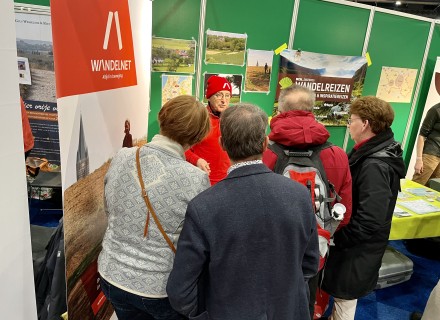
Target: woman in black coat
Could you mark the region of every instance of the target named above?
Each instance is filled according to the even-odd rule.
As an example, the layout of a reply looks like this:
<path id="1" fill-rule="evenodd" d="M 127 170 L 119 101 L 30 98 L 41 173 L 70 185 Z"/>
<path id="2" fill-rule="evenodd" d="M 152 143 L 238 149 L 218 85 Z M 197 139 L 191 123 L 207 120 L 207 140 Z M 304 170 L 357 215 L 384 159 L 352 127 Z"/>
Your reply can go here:
<path id="1" fill-rule="evenodd" d="M 351 219 L 348 225 L 335 233 L 334 240 L 335 246 L 330 248 L 330 254 L 325 267 L 323 283 L 323 289 L 333 296 L 335 300 L 332 316 L 332 320 L 347 319 L 354 319 L 357 299 L 366 295 L 372 291 L 376 285 L 383 255 L 387 246 L 390 231 L 393 212 L 400 187 L 400 180 L 406 174 L 400 144 L 394 140 L 394 135 L 390 127 L 394 118 L 394 112 L 390 104 L 373 96 L 358 98 L 351 106 L 348 127 L 352 138 L 356 144 L 349 154 L 349 163 L 352 176 L 353 190 L 353 207 Z"/>

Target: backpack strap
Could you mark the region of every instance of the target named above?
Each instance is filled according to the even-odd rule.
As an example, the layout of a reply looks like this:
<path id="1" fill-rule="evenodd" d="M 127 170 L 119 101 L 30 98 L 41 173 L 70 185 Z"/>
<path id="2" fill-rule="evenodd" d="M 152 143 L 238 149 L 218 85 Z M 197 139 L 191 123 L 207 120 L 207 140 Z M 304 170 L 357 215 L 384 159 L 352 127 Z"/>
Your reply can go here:
<path id="1" fill-rule="evenodd" d="M 290 163 L 294 164 L 295 163 L 305 166 L 313 166 L 319 170 L 324 181 L 328 181 L 322 162 L 320 158 L 320 152 L 323 150 L 333 146 L 333 144 L 328 141 L 323 144 L 319 145 L 306 149 L 300 149 L 292 147 L 285 146 L 274 141 L 270 141 L 268 147 L 272 151 L 277 155 L 277 160 L 273 171 L 282 174 L 285 167 Z M 309 159 L 313 162 L 311 163 L 307 160 L 301 160 L 301 158 Z"/>
<path id="2" fill-rule="evenodd" d="M 314 167 L 319 171 L 327 190 L 335 196 L 333 197 L 325 198 L 321 199 L 331 212 L 330 204 L 336 199 L 340 201 L 340 196 L 336 192 L 333 185 L 328 181 L 327 176 L 320 157 L 320 152 L 325 149 L 332 147 L 332 143 L 328 141 L 323 144 L 306 149 L 300 149 L 286 146 L 270 140 L 268 147 L 271 150 L 277 155 L 277 160 L 273 171 L 276 173 L 282 174 L 285 167 L 289 164 L 296 164 L 304 166 L 310 166 Z"/>

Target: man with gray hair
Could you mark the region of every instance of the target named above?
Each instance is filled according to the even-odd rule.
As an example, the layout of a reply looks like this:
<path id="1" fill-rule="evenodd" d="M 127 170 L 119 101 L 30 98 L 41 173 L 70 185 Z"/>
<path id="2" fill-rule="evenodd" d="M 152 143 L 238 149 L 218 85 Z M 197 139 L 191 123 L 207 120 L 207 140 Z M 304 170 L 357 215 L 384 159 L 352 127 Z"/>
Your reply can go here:
<path id="1" fill-rule="evenodd" d="M 349 223 L 352 207 L 352 180 L 348 162 L 348 158 L 344 150 L 327 142 L 330 135 L 325 126 L 317 122 L 312 112 L 315 102 L 315 93 L 307 88 L 295 84 L 290 87 L 281 90 L 278 101 L 278 113 L 272 120 L 270 124 L 271 130 L 269 137 L 270 141 L 277 144 L 284 149 L 299 151 L 310 150 L 316 150 L 321 146 L 319 157 L 328 180 L 334 186 L 334 190 L 341 198 L 340 202 L 346 207 L 344 218 L 339 225 L 338 230 Z M 315 305 L 315 298 L 318 285 L 319 274 L 309 281 L 310 291 L 310 311 L 312 319 L 314 312 L 319 318 L 325 310 L 325 305 L 328 301 L 324 301 L 323 306 L 319 304 Z M 272 170 L 274 170 L 279 156 L 273 151 L 269 149 L 266 150 L 263 156 L 263 162 Z M 325 261 L 325 255 L 321 257 L 320 266 L 320 270 L 323 266 Z M 318 229 L 319 234 L 326 231 Z"/>
<path id="2" fill-rule="evenodd" d="M 226 110 L 221 114 L 220 127 L 221 133 L 220 144 L 227 153 L 232 164 L 225 179 L 198 195 L 189 203 L 182 232 L 178 244 L 174 265 L 168 281 L 167 292 L 171 305 L 179 312 L 191 318 L 218 320 L 270 320 L 309 319 L 307 280 L 316 274 L 319 260 L 316 222 L 307 189 L 298 183 L 270 171 L 261 161 L 262 155 L 268 144 L 266 133 L 267 115 L 257 107 L 249 104 L 239 104 Z"/>

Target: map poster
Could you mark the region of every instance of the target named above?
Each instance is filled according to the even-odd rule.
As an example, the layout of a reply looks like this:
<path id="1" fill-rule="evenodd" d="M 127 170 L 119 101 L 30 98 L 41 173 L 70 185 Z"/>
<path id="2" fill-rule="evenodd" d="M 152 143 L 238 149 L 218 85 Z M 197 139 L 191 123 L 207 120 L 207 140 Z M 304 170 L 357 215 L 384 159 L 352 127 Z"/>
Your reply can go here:
<path id="1" fill-rule="evenodd" d="M 308 88 L 316 93 L 316 100 L 313 111 L 316 119 L 325 125 L 336 126 L 346 126 L 348 116 L 349 108 L 353 100 L 361 96 L 362 94 L 367 67 L 367 62 L 365 57 L 359 56 L 344 56 L 316 53 L 297 50 L 284 50 L 281 54 L 277 88 L 274 109 L 275 115 L 278 105 L 278 98 L 280 90 L 288 87 L 293 84 L 297 84 Z"/>
<path id="2" fill-rule="evenodd" d="M 388 102 L 410 103 L 414 87 L 418 69 L 397 68 L 393 67 L 382 67 L 382 69 L 377 91 L 376 96 Z"/>
<path id="3" fill-rule="evenodd" d="M 192 95 L 192 76 L 176 75 L 172 75 L 162 74 L 162 106 L 168 101 L 175 97 L 182 95 Z"/>

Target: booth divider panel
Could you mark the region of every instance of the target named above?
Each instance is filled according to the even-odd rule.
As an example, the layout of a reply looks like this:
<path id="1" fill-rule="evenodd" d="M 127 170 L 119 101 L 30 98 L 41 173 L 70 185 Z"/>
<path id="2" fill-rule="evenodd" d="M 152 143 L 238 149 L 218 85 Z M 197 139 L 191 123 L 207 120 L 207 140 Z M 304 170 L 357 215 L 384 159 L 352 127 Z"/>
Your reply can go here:
<path id="1" fill-rule="evenodd" d="M 199 32 L 200 10 L 200 0 L 186 0 L 184 1 L 178 0 L 154 1 L 152 5 L 153 9 L 152 34 L 157 37 L 191 40 L 193 38 L 197 41 L 196 56 L 199 49 L 198 36 Z M 157 116 L 161 108 L 162 90 L 161 78 L 163 74 L 170 74 L 166 72 L 151 72 L 151 76 L 150 109 L 148 123 L 148 142 L 159 130 L 159 125 L 157 120 Z M 195 94 L 195 78 L 196 74 L 184 74 L 193 76 L 193 80 L 192 93 Z"/>
<path id="2" fill-rule="evenodd" d="M 364 85 L 363 95 L 376 95 L 383 66 L 392 67 L 417 69 L 419 74 L 428 37 L 430 26 L 430 22 L 410 18 L 381 12 L 376 12 L 374 18 L 368 47 L 368 51 L 372 60 L 372 64 L 368 69 Z M 395 119 L 392 127 L 397 141 L 402 141 L 405 130 L 407 124 L 412 103 L 412 98 L 409 103 L 398 103 L 390 102 L 395 112 Z M 353 146 L 353 141 L 349 141 L 349 147 Z"/>

